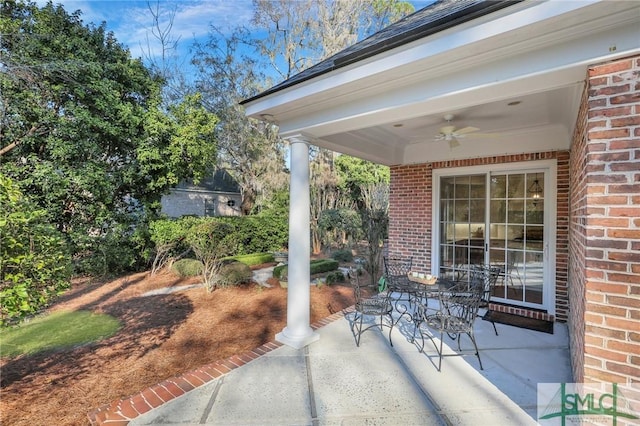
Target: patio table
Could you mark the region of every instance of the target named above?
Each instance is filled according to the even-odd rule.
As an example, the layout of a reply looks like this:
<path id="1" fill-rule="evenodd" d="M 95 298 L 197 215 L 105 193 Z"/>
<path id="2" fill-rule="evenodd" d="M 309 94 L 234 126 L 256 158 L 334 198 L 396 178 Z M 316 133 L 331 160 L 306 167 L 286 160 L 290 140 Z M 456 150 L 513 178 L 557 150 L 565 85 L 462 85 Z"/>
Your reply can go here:
<path id="1" fill-rule="evenodd" d="M 431 299 L 439 300 L 439 294 L 443 292 L 449 292 L 454 291 L 459 288 L 460 283 L 446 278 L 442 278 L 434 277 L 434 283 L 425 283 L 428 281 L 408 275 L 402 279 L 396 279 L 396 286 L 389 286 L 389 291 L 395 292 L 396 296 L 391 298 L 393 301 L 394 309 L 399 315 L 397 322 L 404 318 L 409 322 L 416 322 L 415 315 L 415 307 L 419 303 L 424 306 L 428 306 L 428 300 Z"/>

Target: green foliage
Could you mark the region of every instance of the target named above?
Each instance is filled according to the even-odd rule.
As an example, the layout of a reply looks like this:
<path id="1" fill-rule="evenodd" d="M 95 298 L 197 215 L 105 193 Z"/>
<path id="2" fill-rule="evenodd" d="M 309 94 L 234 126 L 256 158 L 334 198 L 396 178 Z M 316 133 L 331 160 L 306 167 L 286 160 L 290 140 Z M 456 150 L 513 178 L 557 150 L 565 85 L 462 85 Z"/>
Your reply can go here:
<path id="1" fill-rule="evenodd" d="M 388 167 L 357 158 L 346 155 L 339 155 L 335 161 L 335 165 L 339 178 L 340 186 L 344 191 L 350 195 L 352 199 L 360 204 L 362 196 L 360 189 L 363 185 L 373 185 L 381 183 L 389 184 L 390 180 L 390 171 Z"/>
<path id="2" fill-rule="evenodd" d="M 0 78 L 0 103 L 3 107 L 0 132 L 3 148 L 9 148 L 0 161 L 0 171 L 14 179 L 24 193 L 28 193 L 54 226 L 67 237 L 72 255 L 79 260 L 80 271 L 94 273 L 106 270 L 113 272 L 136 269 L 146 264 L 149 242 L 145 237 L 145 222 L 153 216 L 163 192 L 182 179 L 192 178 L 196 180 L 215 162 L 216 145 L 214 134 L 217 118 L 202 107 L 199 95 L 188 96 L 183 102 L 166 109 L 162 107 L 161 92 L 162 80 L 154 75 L 106 30 L 106 24 L 84 26 L 80 11 L 69 15 L 63 7 L 50 2 L 41 8 L 34 2 L 10 1 L 2 5 L 0 48 L 2 55 Z"/>
<path id="3" fill-rule="evenodd" d="M 339 262 L 335 260 L 329 259 L 315 259 L 310 262 L 310 275 L 337 270 L 339 266 Z M 288 265 L 284 264 L 275 267 L 273 271 L 273 276 L 279 280 L 284 279 L 288 276 Z"/>
<path id="4" fill-rule="evenodd" d="M 273 254 L 269 253 L 256 253 L 252 254 L 233 256 L 228 259 L 239 261 L 248 266 L 252 266 L 267 263 L 271 263 L 275 261 Z"/>
<path id="5" fill-rule="evenodd" d="M 235 256 L 269 252 L 280 249 L 287 244 L 288 236 L 288 223 L 286 217 L 278 216 L 262 215 L 260 216 L 221 217 L 213 217 L 200 218 L 186 217 L 179 219 L 164 219 L 151 222 L 149 231 L 156 248 L 157 256 L 162 255 L 169 258 L 174 257 L 183 252 L 190 246 L 186 238 L 191 231 L 193 227 L 208 223 L 218 223 L 225 224 L 230 240 L 234 241 L 232 255 Z M 266 258 L 262 263 L 274 261 L 272 257 Z"/>
<path id="6" fill-rule="evenodd" d="M 184 217 L 178 220 L 172 219 L 163 219 L 152 221 L 149 225 L 149 237 L 154 246 L 154 258 L 152 264 L 152 273 L 156 273 L 170 262 L 179 259 L 191 250 L 189 245 L 185 239 L 191 227 L 200 222 L 202 219 L 191 217 Z"/>
<path id="7" fill-rule="evenodd" d="M 218 287 L 219 273 L 221 265 L 220 260 L 236 251 L 237 242 L 233 233 L 233 229 L 229 224 L 218 221 L 208 220 L 210 221 L 203 221 L 191 227 L 187 234 L 186 239 L 198 260 L 202 261 L 203 267 L 202 274 L 203 282 L 208 291 L 213 291 Z"/>
<path id="8" fill-rule="evenodd" d="M 0 323 L 5 324 L 14 319 L 21 318 L 36 312 L 49 303 L 50 299 L 68 287 L 71 273 L 70 260 L 65 242 L 61 234 L 46 222 L 46 213 L 36 208 L 31 201 L 24 196 L 10 179 L 0 173 Z"/>
<path id="9" fill-rule="evenodd" d="M 352 250 L 344 249 L 342 250 L 338 250 L 333 252 L 331 256 L 334 260 L 341 262 L 352 262 L 353 260 L 353 255 L 351 251 Z"/>
<path id="10" fill-rule="evenodd" d="M 117 319 L 108 315 L 94 313 L 87 311 L 75 311 L 71 312 L 58 312 L 37 318 L 20 326 L 0 330 L 0 339 L 2 343 L 0 347 L 0 357 L 12 357 L 24 354 L 32 354 L 48 350 L 68 348 L 110 337 L 118 331 L 121 325 Z"/>
<path id="11" fill-rule="evenodd" d="M 238 285 L 249 282 L 252 278 L 252 272 L 249 266 L 243 263 L 237 261 L 233 261 L 229 263 L 223 263 L 218 273 L 217 287 L 229 287 Z"/>
<path id="12" fill-rule="evenodd" d="M 191 277 L 201 275 L 203 270 L 203 265 L 200 260 L 185 258 L 187 259 L 181 259 L 174 262 L 171 267 L 172 271 L 181 277 Z"/>
<path id="13" fill-rule="evenodd" d="M 348 246 L 350 242 L 359 240 L 362 234 L 362 224 L 360 215 L 352 209 L 342 208 L 338 209 L 328 209 L 321 212 L 318 222 L 319 227 L 323 236 L 323 242 L 326 248 L 336 245 L 340 247 Z"/>
<path id="14" fill-rule="evenodd" d="M 345 281 L 345 277 L 341 270 L 337 270 L 332 272 L 331 272 L 326 276 L 325 281 L 327 285 L 333 284 Z"/>
<path id="15" fill-rule="evenodd" d="M 287 245 L 288 239 L 288 224 L 287 217 L 266 215 L 256 216 L 220 217 L 215 219 L 232 226 L 236 241 L 238 242 L 236 254 L 246 254 L 276 251 Z"/>

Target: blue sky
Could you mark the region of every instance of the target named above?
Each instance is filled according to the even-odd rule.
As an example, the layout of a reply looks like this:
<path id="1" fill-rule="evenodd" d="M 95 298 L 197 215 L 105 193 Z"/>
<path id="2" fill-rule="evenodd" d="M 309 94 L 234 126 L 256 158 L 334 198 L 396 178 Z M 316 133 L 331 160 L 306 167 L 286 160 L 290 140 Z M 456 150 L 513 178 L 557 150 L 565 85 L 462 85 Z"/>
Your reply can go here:
<path id="1" fill-rule="evenodd" d="M 55 4 L 61 3 L 69 14 L 77 10 L 82 10 L 82 19 L 85 24 L 106 22 L 108 30 L 113 31 L 118 41 L 129 48 L 133 57 L 145 57 L 149 51 L 153 55 L 159 52 L 159 45 L 151 34 L 152 18 L 148 8 L 148 3 L 155 5 L 155 0 L 92 0 L 54 0 Z M 221 28 L 232 28 L 241 24 L 248 24 L 252 16 L 252 0 L 160 0 L 161 19 L 166 24 L 171 11 L 175 9 L 175 16 L 171 33 L 174 38 L 179 37 L 179 50 L 186 52 L 195 39 L 202 39 L 207 36 L 211 24 Z M 418 9 L 431 2 L 427 0 L 410 1 Z M 36 0 L 39 5 L 45 4 L 47 0 Z"/>

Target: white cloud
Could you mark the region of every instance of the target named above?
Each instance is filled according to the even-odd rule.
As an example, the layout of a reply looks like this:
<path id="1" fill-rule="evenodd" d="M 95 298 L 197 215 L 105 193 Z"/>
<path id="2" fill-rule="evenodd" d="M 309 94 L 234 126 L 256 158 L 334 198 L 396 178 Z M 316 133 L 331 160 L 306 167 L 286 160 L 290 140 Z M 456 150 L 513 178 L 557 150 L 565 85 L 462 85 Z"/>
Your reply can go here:
<path id="1" fill-rule="evenodd" d="M 158 3 L 153 0 L 117 0 L 113 1 L 97 0 L 59 0 L 54 3 L 61 3 L 69 14 L 77 10 L 82 10 L 81 18 L 85 24 L 93 23 L 99 26 L 104 20 L 109 31 L 113 31 L 118 41 L 128 47 L 134 57 L 143 57 L 148 53 L 155 55 L 160 53 L 160 45 L 152 34 L 153 20 L 148 4 L 154 9 L 158 6 L 160 27 L 164 28 L 169 24 L 171 15 L 175 12 L 170 37 L 180 40 L 181 50 L 186 50 L 194 40 L 206 37 L 212 24 L 223 29 L 232 28 L 238 25 L 248 24 L 252 16 L 252 4 L 250 0 L 162 0 Z M 44 0 L 37 0 L 40 6 L 47 2 Z"/>

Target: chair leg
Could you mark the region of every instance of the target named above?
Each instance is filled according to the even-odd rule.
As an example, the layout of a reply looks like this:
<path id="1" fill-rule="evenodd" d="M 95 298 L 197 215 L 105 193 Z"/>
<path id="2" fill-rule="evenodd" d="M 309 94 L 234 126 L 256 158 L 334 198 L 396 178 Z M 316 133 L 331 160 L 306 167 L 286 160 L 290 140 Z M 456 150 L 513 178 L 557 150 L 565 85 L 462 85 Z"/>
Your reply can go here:
<path id="1" fill-rule="evenodd" d="M 365 315 L 361 314 L 359 320 L 359 326 L 357 340 L 357 347 L 359 347 L 359 342 L 362 334 L 363 324 L 363 320 L 364 316 Z"/>
<path id="2" fill-rule="evenodd" d="M 438 370 L 440 373 L 441 369 L 441 365 L 443 356 L 443 338 L 444 336 L 442 332 L 440 334 L 440 340 L 439 355 L 439 359 Z"/>
<path id="3" fill-rule="evenodd" d="M 393 318 L 391 314 L 387 314 L 389 317 L 390 322 L 389 329 L 389 338 L 390 346 L 393 347 L 393 344 L 391 335 L 393 328 L 394 324 L 393 322 Z M 381 323 L 381 332 L 382 330 L 382 321 Z M 381 317 L 381 322 L 382 320 L 382 315 Z"/>
<path id="4" fill-rule="evenodd" d="M 498 334 L 495 322 L 493 321 L 491 321 L 492 324 L 494 329 L 495 335 L 498 336 Z"/>
<path id="5" fill-rule="evenodd" d="M 480 357 L 479 352 L 473 332 L 469 333 L 467 333 L 474 346 L 475 350 L 475 354 L 477 357 L 479 361 L 480 369 L 483 370 L 483 367 L 482 362 Z"/>

